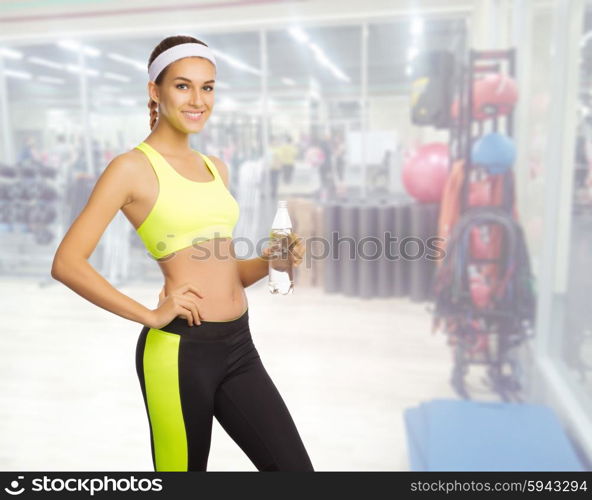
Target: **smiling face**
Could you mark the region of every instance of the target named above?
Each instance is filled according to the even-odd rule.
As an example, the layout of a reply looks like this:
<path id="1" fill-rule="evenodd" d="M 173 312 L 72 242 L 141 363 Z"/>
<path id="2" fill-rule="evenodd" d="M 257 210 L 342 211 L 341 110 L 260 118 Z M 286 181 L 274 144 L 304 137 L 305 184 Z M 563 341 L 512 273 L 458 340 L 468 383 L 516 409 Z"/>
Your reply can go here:
<path id="1" fill-rule="evenodd" d="M 187 57 L 171 63 L 167 68 L 163 80 L 159 87 L 152 82 L 148 82 L 148 90 L 151 97 L 158 102 L 159 118 L 159 124 L 163 118 L 174 128 L 186 134 L 200 132 L 213 110 L 214 100 L 216 70 L 214 65 L 207 59 L 200 57 Z"/>

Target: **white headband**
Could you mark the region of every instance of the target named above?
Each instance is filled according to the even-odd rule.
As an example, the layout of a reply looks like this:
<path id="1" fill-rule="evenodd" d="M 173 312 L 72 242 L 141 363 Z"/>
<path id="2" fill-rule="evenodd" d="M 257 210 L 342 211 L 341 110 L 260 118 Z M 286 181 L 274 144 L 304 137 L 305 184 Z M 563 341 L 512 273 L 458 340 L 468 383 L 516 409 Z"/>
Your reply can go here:
<path id="1" fill-rule="evenodd" d="M 148 69 L 149 80 L 154 82 L 163 69 L 171 63 L 179 59 L 192 56 L 198 56 L 207 58 L 216 66 L 214 54 L 210 48 L 202 44 L 191 42 L 193 43 L 185 43 L 174 46 L 166 50 L 157 56 Z"/>

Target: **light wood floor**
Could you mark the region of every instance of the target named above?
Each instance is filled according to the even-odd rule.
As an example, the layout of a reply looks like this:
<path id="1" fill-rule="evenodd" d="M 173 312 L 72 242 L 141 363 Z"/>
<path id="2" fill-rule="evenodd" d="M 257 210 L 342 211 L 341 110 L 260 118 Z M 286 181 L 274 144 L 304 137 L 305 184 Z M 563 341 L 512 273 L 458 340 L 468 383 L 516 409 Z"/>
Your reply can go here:
<path id="1" fill-rule="evenodd" d="M 423 304 L 403 299 L 382 299 L 366 300 L 326 294 L 316 288 L 299 288 L 289 297 L 269 295 L 263 281 L 248 289 L 252 337 L 265 365 L 290 410 L 317 471 L 408 470 L 403 410 L 423 401 L 441 397 L 455 397 L 450 385 L 451 355 L 444 336 L 430 334 L 431 319 Z M 36 280 L 0 279 L 3 330 L 0 339 L 0 470 L 152 470 L 148 422 L 135 369 L 135 345 L 142 326 L 94 306 L 58 282 L 42 289 Z M 208 470 L 256 470 L 249 460 L 215 420 Z M 120 287 L 121 291 L 150 307 L 156 306 L 159 283 L 139 283 Z"/>

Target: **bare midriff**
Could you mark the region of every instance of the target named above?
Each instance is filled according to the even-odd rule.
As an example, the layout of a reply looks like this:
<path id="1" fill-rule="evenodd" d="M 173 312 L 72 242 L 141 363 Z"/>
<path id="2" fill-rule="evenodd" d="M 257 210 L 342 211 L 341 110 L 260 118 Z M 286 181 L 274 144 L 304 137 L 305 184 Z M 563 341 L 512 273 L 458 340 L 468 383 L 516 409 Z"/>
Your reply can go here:
<path id="1" fill-rule="evenodd" d="M 167 296 L 175 289 L 186 283 L 192 284 L 202 293 L 203 297 L 196 297 L 200 318 L 205 321 L 227 321 L 240 317 L 246 310 L 248 305 L 246 295 L 240 278 L 238 265 L 233 248 L 233 242 L 231 238 L 219 238 L 205 241 L 193 246 L 179 250 L 163 259 L 157 260 L 165 278 L 164 289 Z"/>

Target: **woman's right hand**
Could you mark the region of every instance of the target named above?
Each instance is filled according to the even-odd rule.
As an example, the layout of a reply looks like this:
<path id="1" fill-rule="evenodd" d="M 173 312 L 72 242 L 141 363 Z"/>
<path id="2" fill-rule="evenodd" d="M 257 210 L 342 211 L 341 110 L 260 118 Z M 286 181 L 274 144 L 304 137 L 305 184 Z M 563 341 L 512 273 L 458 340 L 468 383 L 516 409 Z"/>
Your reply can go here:
<path id="1" fill-rule="evenodd" d="M 197 300 L 195 296 L 203 298 L 201 291 L 193 285 L 186 283 L 173 290 L 168 296 L 164 295 L 164 289 L 159 296 L 159 302 L 157 308 L 151 311 L 152 315 L 148 326 L 152 328 L 159 329 L 169 323 L 176 317 L 180 316 L 185 318 L 190 326 L 201 324 L 201 319 L 199 313 Z"/>

